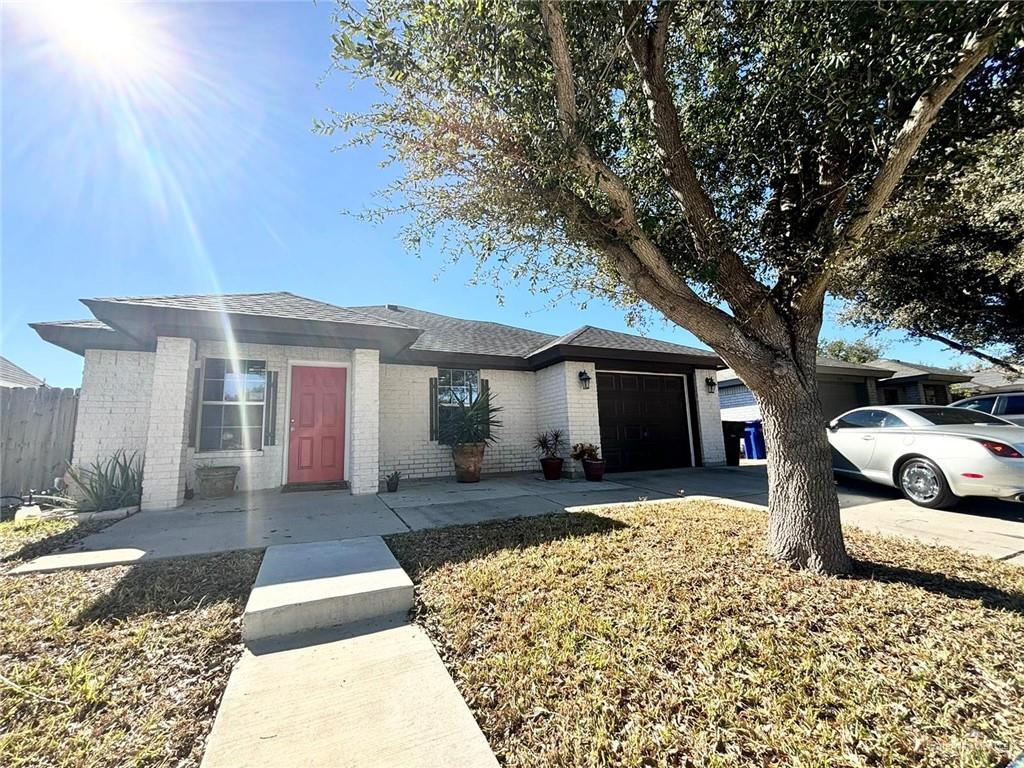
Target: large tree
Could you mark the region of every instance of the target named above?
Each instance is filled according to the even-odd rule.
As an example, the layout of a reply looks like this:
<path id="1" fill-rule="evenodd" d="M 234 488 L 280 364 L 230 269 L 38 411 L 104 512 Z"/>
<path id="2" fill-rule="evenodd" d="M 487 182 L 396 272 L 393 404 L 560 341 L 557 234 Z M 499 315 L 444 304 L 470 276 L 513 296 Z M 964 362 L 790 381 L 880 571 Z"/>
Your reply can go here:
<path id="1" fill-rule="evenodd" d="M 874 330 L 897 329 L 916 337 L 936 341 L 1010 371 L 1024 371 L 1024 100 L 1018 100 L 1002 119 L 1007 125 L 988 136 L 972 142 L 950 142 L 940 163 L 908 178 L 862 243 L 837 290 L 850 301 L 841 318 Z"/>
<path id="2" fill-rule="evenodd" d="M 940 158 L 942 137 L 975 135 L 998 120 L 1009 93 L 1020 87 L 1020 54 L 1012 45 L 1021 23 L 1018 6 L 981 2 L 953 3 L 669 2 L 432 2 L 428 0 L 381 0 L 366 7 L 341 4 L 336 15 L 334 64 L 375 82 L 386 95 L 364 115 L 338 115 L 324 131 L 356 131 L 355 141 L 379 141 L 403 170 L 391 209 L 410 216 L 410 242 L 437 241 L 504 274 L 611 297 L 633 311 L 646 304 L 709 344 L 748 383 L 760 405 L 769 443 L 769 550 L 779 561 L 834 574 L 849 569 L 815 373 L 815 354 L 826 292 L 889 201 L 910 164 Z"/>

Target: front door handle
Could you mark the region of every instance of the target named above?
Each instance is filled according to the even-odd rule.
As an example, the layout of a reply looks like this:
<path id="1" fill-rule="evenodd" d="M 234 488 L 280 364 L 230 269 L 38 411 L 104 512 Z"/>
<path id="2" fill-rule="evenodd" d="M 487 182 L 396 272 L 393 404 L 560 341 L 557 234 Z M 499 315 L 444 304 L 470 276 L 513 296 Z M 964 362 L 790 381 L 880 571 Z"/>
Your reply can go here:
<path id="1" fill-rule="evenodd" d="M 863 440 L 868 441 L 874 440 L 874 436 L 870 435 L 865 435 L 861 436 L 862 441 Z"/>

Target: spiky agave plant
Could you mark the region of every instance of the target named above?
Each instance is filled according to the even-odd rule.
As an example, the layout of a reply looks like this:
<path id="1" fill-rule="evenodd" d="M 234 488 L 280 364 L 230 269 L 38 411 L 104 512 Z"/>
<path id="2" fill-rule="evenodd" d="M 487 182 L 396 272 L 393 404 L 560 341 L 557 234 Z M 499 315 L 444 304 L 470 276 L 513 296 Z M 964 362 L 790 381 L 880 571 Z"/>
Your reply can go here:
<path id="1" fill-rule="evenodd" d="M 68 473 L 78 489 L 78 494 L 83 498 L 78 508 L 84 511 L 100 511 L 136 505 L 141 501 L 143 470 L 143 462 L 136 452 L 129 454 L 123 450 L 119 450 L 107 459 L 99 459 L 86 466 L 79 467 L 69 466 Z"/>

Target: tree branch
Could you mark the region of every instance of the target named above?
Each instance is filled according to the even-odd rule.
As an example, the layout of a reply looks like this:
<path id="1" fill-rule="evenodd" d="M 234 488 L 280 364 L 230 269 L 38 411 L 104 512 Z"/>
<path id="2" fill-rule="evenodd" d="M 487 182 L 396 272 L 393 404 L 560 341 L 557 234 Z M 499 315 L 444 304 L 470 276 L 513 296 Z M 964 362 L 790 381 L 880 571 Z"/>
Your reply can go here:
<path id="1" fill-rule="evenodd" d="M 995 10 L 982 29 L 974 33 L 965 41 L 958 58 L 952 67 L 919 96 L 895 139 L 888 156 L 873 181 L 860 208 L 844 229 L 834 256 L 809 282 L 805 289 L 803 301 L 817 302 L 823 296 L 833 276 L 851 256 L 856 246 L 888 202 L 920 145 L 937 119 L 943 106 L 967 77 L 988 57 L 1011 17 L 1010 3 L 1005 3 Z"/>
<path id="2" fill-rule="evenodd" d="M 587 146 L 579 135 L 577 119 L 576 92 L 572 63 L 562 15 L 556 0 L 541 0 L 540 9 L 554 73 L 553 84 L 560 131 L 570 148 L 577 171 L 582 179 L 595 181 L 599 191 L 608 198 L 620 216 L 619 221 L 601 223 L 604 229 L 617 235 L 614 245 L 616 262 L 625 273 L 631 275 L 631 285 L 639 294 L 663 311 L 674 306 L 675 321 L 688 328 L 699 317 L 702 337 L 717 340 L 709 343 L 724 344 L 731 338 L 730 348 L 735 348 L 738 339 L 752 340 L 737 325 L 736 319 L 718 309 L 695 293 L 665 259 L 638 222 L 635 201 L 625 182 Z M 677 309 L 684 304 L 695 318 L 684 318 Z M 602 242 L 602 248 L 611 248 L 613 243 L 606 238 Z M 646 278 L 636 270 L 641 267 L 646 273 Z"/>
<path id="3" fill-rule="evenodd" d="M 973 356 L 990 363 L 1015 377 L 1024 377 L 1024 369 L 1019 368 L 1009 361 L 984 352 L 974 347 L 962 343 L 934 332 L 926 331 L 917 326 L 909 330 L 915 335 L 936 341 L 956 351 Z"/>
<path id="4" fill-rule="evenodd" d="M 672 194 L 680 204 L 692 233 L 696 250 L 701 257 L 718 267 L 715 285 L 738 317 L 745 320 L 760 314 L 771 314 L 775 325 L 782 327 L 768 298 L 768 289 L 756 279 L 736 252 L 728 246 L 724 227 L 707 192 L 698 178 L 687 147 L 682 138 L 679 115 L 665 71 L 666 55 L 674 8 L 673 0 L 665 0 L 657 5 L 653 26 L 643 23 L 646 3 L 635 0 L 623 5 L 623 26 L 632 61 L 640 77 L 653 127 L 663 173 Z"/>

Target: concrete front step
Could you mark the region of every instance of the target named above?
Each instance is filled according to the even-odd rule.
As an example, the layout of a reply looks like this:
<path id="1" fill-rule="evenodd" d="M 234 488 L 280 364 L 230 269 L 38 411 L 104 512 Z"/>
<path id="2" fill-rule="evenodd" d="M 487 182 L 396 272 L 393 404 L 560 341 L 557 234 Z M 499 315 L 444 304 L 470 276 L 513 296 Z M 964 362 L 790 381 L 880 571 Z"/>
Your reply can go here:
<path id="1" fill-rule="evenodd" d="M 394 620 L 329 629 L 256 642 L 247 649 L 232 673 L 207 745 L 201 768 L 417 768 L 497 768 L 498 762 L 431 643 L 420 628 Z"/>
<path id="2" fill-rule="evenodd" d="M 345 540 L 273 546 L 268 547 L 245 610 L 243 622 L 243 638 L 248 643 L 267 638 L 394 616 L 404 616 L 413 605 L 413 584 L 380 537 L 372 536 Z"/>

